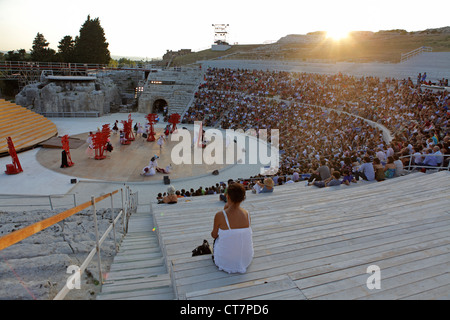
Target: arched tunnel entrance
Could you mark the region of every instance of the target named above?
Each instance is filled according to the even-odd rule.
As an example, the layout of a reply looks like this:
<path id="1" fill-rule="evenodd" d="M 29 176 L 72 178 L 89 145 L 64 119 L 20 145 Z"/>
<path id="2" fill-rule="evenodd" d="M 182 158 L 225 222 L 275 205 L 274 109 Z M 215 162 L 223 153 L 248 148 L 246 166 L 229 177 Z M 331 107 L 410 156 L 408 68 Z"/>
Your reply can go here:
<path id="1" fill-rule="evenodd" d="M 168 105 L 167 101 L 163 99 L 157 99 L 153 104 L 153 109 L 152 107 L 153 113 L 154 113 L 166 115 L 164 112 L 165 107 L 169 106 Z"/>

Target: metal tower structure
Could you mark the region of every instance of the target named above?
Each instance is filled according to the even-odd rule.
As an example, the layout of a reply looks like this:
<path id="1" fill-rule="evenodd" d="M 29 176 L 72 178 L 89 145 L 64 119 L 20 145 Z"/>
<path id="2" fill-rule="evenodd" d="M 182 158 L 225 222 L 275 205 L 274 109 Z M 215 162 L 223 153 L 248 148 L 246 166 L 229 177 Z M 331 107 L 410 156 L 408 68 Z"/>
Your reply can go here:
<path id="1" fill-rule="evenodd" d="M 227 27 L 230 25 L 228 24 L 212 24 L 215 30 L 214 41 L 215 44 L 221 45 L 223 44 L 228 45 L 227 38 L 228 34 Z"/>

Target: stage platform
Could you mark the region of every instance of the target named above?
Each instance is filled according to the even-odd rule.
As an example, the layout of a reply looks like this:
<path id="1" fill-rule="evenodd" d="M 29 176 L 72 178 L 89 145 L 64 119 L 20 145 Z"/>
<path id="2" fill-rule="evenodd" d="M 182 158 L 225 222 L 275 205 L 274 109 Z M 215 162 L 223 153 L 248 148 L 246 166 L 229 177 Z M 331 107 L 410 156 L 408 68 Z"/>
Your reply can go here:
<path id="1" fill-rule="evenodd" d="M 41 165 L 53 171 L 82 179 L 117 182 L 144 182 L 161 181 L 165 175 L 172 179 L 190 178 L 205 175 L 211 175 L 214 170 L 222 170 L 234 164 L 219 164 L 208 165 L 204 163 L 200 165 L 193 165 L 193 158 L 190 164 L 174 165 L 171 156 L 172 148 L 180 142 L 176 141 L 172 142 L 170 136 L 164 144 L 161 149 L 156 141 L 150 142 L 138 134 L 136 139 L 128 145 L 121 145 L 119 139 L 119 134 L 111 134 L 111 143 L 114 148 L 112 152 L 105 152 L 106 158 L 102 160 L 97 160 L 89 157 L 86 152 L 88 145 L 86 141 L 90 133 L 83 133 L 71 137 L 73 141 L 79 141 L 83 142 L 80 146 L 80 143 L 71 145 L 70 153 L 74 166 L 67 168 L 60 168 L 61 164 L 61 148 L 53 148 L 53 144 L 38 151 L 36 159 Z M 154 155 L 161 157 L 157 160 L 159 168 L 166 168 L 169 164 L 173 167 L 170 174 L 157 173 L 153 176 L 145 176 L 141 175 L 143 168 L 147 166 Z M 157 138 L 163 133 L 163 128 L 155 129 Z M 195 149 L 191 147 L 192 156 Z"/>
<path id="2" fill-rule="evenodd" d="M 118 135 L 112 135 L 113 153 L 107 153 L 107 158 L 103 160 L 89 159 L 85 152 L 87 147 L 86 140 L 89 131 L 94 131 L 108 123 L 112 126 L 116 120 L 120 121 L 128 119 L 129 113 L 117 113 L 95 118 L 51 118 L 57 127 L 59 136 L 68 135 L 81 146 L 71 148 L 71 156 L 75 165 L 70 168 L 60 168 L 62 149 L 58 148 L 60 138 L 54 138 L 46 148 L 40 147 L 19 153 L 18 157 L 24 171 L 17 175 L 2 175 L 0 187 L 0 194 L 25 196 L 30 195 L 65 195 L 72 200 L 74 195 L 78 203 L 83 203 L 90 200 L 91 196 L 98 196 L 123 188 L 125 184 L 129 186 L 133 192 L 139 193 L 139 204 L 148 204 L 155 201 L 158 194 L 166 192 L 168 187 L 163 181 L 164 175 L 159 173 L 152 177 L 144 177 L 139 174 L 155 153 L 159 155 L 159 148 L 156 143 L 146 142 L 143 138 L 139 138 L 130 145 L 124 146 L 120 145 Z M 247 163 L 207 167 L 199 165 L 193 166 L 174 167 L 173 173 L 168 175 L 176 190 L 213 186 L 220 182 L 225 182 L 229 179 L 243 178 L 255 175 L 260 172 L 261 166 Z M 27 210 L 36 200 L 23 198 L 20 202 L 25 206 L 2 207 L 2 209 L 12 211 Z M 169 164 L 169 143 L 163 146 L 163 156 L 158 162 L 158 166 L 163 168 Z M 145 123 L 145 114 L 137 113 L 131 113 L 133 121 L 141 124 Z M 1 157 L 0 162 L 0 167 L 5 168 L 11 161 L 11 157 Z M 157 123 L 154 128 L 159 134 L 168 123 Z M 185 127 L 192 132 L 194 125 L 181 124 L 179 128 Z M 120 198 L 116 197 L 114 207 L 122 206 Z M 61 205 L 56 203 L 55 208 L 63 208 L 68 201 L 61 201 Z M 101 202 L 98 207 L 108 207 L 109 203 Z M 219 175 L 212 175 L 212 170 L 219 170 Z"/>

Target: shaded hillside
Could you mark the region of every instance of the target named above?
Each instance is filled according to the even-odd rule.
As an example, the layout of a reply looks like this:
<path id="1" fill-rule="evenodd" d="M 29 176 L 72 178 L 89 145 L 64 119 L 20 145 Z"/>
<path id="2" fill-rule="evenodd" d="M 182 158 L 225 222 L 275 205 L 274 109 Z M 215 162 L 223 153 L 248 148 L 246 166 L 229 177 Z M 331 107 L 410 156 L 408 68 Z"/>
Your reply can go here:
<path id="1" fill-rule="evenodd" d="M 250 52 L 256 48 L 257 48 L 263 45 L 233 45 L 229 50 L 225 51 L 213 51 L 210 49 L 200 51 L 177 57 L 175 57 L 171 65 L 172 66 L 178 66 L 190 64 L 194 63 L 201 60 L 207 60 L 221 58 L 225 58 L 229 56 L 232 57 L 237 54 L 241 54 L 245 53 Z"/>
<path id="2" fill-rule="evenodd" d="M 243 45 L 233 46 L 230 50 L 223 52 L 215 52 L 210 49 L 179 57 L 174 60 L 173 65 L 186 65 L 200 60 L 219 59 L 238 59 L 281 60 L 324 61 L 383 62 L 400 62 L 402 52 L 406 53 L 423 46 L 432 47 L 433 52 L 450 52 L 450 27 L 435 29 L 429 29 L 421 31 L 409 32 L 400 29 L 375 32 L 354 32 L 346 39 L 339 41 L 326 39 L 323 32 L 315 32 L 304 35 L 289 35 L 272 44 L 260 45 Z"/>
<path id="3" fill-rule="evenodd" d="M 388 62 L 399 62 L 401 58 L 401 54 L 409 52 L 417 48 L 424 46 L 432 47 L 434 52 L 446 52 L 450 51 L 450 33 L 417 33 L 389 32 L 379 32 L 374 34 L 360 33 L 353 33 L 346 39 L 339 41 L 325 39 L 316 43 L 288 43 L 280 46 L 279 58 L 293 60 L 302 59 L 300 60 L 320 59 L 338 61 L 373 62 L 373 61 Z"/>

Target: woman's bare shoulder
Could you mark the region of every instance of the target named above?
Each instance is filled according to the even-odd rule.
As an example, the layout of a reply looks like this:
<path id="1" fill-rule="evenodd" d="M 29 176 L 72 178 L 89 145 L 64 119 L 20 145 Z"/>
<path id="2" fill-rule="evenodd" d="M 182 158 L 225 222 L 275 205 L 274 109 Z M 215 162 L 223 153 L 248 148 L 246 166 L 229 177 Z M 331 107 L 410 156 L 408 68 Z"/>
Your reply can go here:
<path id="1" fill-rule="evenodd" d="M 222 211 L 217 211 L 219 212 L 216 212 L 215 216 L 215 220 L 220 219 L 224 219 L 224 216 Z"/>

